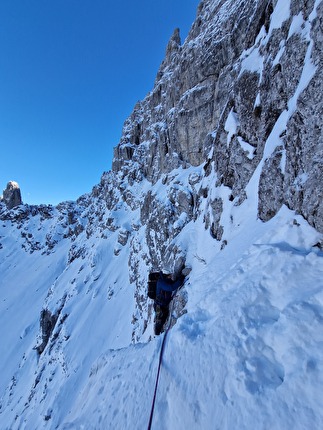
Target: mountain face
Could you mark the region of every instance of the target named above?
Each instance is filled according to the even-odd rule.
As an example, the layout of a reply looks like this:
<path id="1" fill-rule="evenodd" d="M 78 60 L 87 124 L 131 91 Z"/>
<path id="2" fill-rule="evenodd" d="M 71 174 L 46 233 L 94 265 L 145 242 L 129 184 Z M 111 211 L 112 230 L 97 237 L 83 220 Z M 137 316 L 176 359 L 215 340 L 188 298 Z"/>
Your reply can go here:
<path id="1" fill-rule="evenodd" d="M 260 173 L 258 215 L 264 222 L 274 216 L 283 203 L 300 213 L 314 226 L 322 232 L 322 190 L 319 185 L 322 178 L 322 100 L 320 88 L 322 80 L 322 26 L 315 14 L 321 15 L 322 4 L 315 2 L 288 1 L 283 7 L 279 2 L 256 1 L 227 1 L 201 2 L 195 22 L 185 43 L 181 47 L 178 30 L 174 32 L 166 51 L 166 57 L 159 70 L 153 90 L 136 108 L 125 124 L 121 141 L 115 152 L 114 170 L 127 173 L 134 162 L 146 178 L 154 183 L 163 175 L 180 166 L 204 164 L 206 175 L 213 168 L 217 176 L 215 186 L 225 185 L 232 190 L 232 199 L 238 204 L 244 200 L 246 186 L 258 167 Z"/>
<path id="2" fill-rule="evenodd" d="M 169 42 L 152 90 L 125 122 L 120 143 L 115 149 L 112 170 L 104 173 L 99 184 L 75 202 L 64 202 L 56 207 L 22 205 L 11 207 L 0 201 L 0 262 L 1 322 L 3 337 L 1 344 L 0 427 L 5 429 L 38 428 L 142 428 L 146 422 L 154 380 L 150 358 L 156 360 L 160 340 L 153 337 L 153 306 L 146 294 L 148 271 L 168 269 L 178 273 L 184 268 L 189 275 L 174 304 L 173 348 L 176 371 L 168 380 L 171 394 L 183 390 L 183 404 L 191 405 L 182 421 L 174 417 L 166 426 L 162 403 L 157 413 L 160 419 L 155 428 L 215 428 L 213 419 L 222 420 L 219 428 L 232 429 L 241 413 L 245 419 L 240 428 L 250 428 L 253 419 L 258 419 L 258 428 L 266 428 L 266 421 L 274 428 L 319 428 L 323 418 L 317 401 L 321 379 L 318 375 L 323 358 L 315 348 L 315 343 L 301 339 L 299 332 L 303 330 L 319 344 L 323 318 L 322 288 L 323 206 L 323 159 L 322 36 L 323 2 L 319 0 L 202 0 L 198 8 L 196 19 L 185 42 L 181 43 L 179 29 L 175 30 Z M 304 388 L 309 395 L 303 406 L 297 402 L 297 389 Z M 312 376 L 310 381 L 303 376 L 304 365 Z M 287 411 L 301 409 L 299 418 Z M 298 310 L 304 326 L 297 326 Z M 119 410 L 113 403 L 113 397 L 120 400 Z M 196 399 L 190 385 L 198 386 Z M 273 275 L 280 284 L 281 292 L 272 279 Z M 279 333 L 285 333 L 289 349 Z M 162 392 L 168 400 L 166 385 Z M 306 367 L 300 359 L 306 356 Z"/>

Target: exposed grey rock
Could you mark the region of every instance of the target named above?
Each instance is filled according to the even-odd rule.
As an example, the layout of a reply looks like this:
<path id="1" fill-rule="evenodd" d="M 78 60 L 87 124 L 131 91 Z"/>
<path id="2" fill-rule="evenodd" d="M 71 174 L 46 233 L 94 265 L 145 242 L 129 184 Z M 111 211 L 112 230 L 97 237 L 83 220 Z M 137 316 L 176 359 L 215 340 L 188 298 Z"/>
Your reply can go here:
<path id="1" fill-rule="evenodd" d="M 172 273 L 175 278 L 178 278 L 182 272 L 185 268 L 185 252 L 177 245 L 172 244 L 167 247 L 165 253 L 163 263 L 162 268 L 161 266 L 162 271 Z"/>
<path id="2" fill-rule="evenodd" d="M 183 212 L 187 214 L 189 218 L 192 218 L 193 212 L 193 196 L 191 192 L 187 189 L 181 188 L 180 186 L 176 186 L 176 184 L 170 188 L 168 195 L 170 201 L 176 208 L 180 215 Z"/>
<path id="3" fill-rule="evenodd" d="M 3 192 L 3 194 L 2 199 L 6 206 L 9 210 L 13 208 L 22 204 L 22 201 L 20 188 L 17 182 L 13 181 L 9 181 L 6 188 Z"/>
<path id="4" fill-rule="evenodd" d="M 223 226 L 221 226 L 220 221 L 223 209 L 223 202 L 221 198 L 216 198 L 218 199 L 211 200 L 210 204 L 212 212 L 212 217 L 213 219 L 211 224 L 210 231 L 212 235 L 215 239 L 219 241 L 222 239 L 223 231 Z"/>
<path id="5" fill-rule="evenodd" d="M 283 157 L 283 147 L 278 147 L 270 159 L 267 159 L 261 174 L 258 193 L 259 199 L 258 211 L 260 219 L 267 221 L 275 215 L 281 207 L 283 202 L 284 180 L 282 161 Z M 270 183 L 270 187 L 268 186 L 268 182 Z"/>
<path id="6" fill-rule="evenodd" d="M 173 33 L 173 34 L 170 39 L 167 46 L 166 51 L 165 59 L 163 63 L 169 63 L 173 59 L 172 57 L 178 53 L 180 49 L 181 45 L 180 31 L 179 28 L 176 28 Z"/>
<path id="7" fill-rule="evenodd" d="M 130 233 L 128 230 L 124 229 L 120 229 L 118 236 L 118 243 L 123 246 L 125 246 L 127 243 Z"/>
<path id="8" fill-rule="evenodd" d="M 115 150 L 113 170 L 128 173 L 134 165 L 152 183 L 179 166 L 186 167 L 200 165 L 208 160 L 213 161 L 217 179 L 216 186 L 222 185 L 231 188 L 236 204 L 241 204 L 246 198 L 245 189 L 260 162 L 263 166 L 259 191 L 259 216 L 265 220 L 274 215 L 283 203 L 301 213 L 313 226 L 322 231 L 322 136 L 321 132 L 322 104 L 322 2 L 314 12 L 315 1 L 291 2 L 290 16 L 276 28 L 272 28 L 272 15 L 277 2 L 264 0 L 235 1 L 231 0 L 209 0 L 200 2 L 196 19 L 186 40 L 182 46 L 177 30 L 172 36 L 166 50 L 166 54 L 157 75 L 154 87 L 144 100 L 137 103 L 132 114 L 125 122 L 120 144 Z M 267 160 L 262 160 L 266 143 L 270 139 L 279 118 L 291 109 L 289 102 L 298 94 L 304 68 L 309 64 L 309 57 L 316 68 L 314 77 L 293 102 L 297 107 L 291 116 L 281 137 L 283 148 L 280 155 L 278 150 Z M 244 62 L 247 55 L 259 62 L 259 67 L 246 66 Z M 237 120 L 233 131 L 227 124 L 233 116 Z M 285 165 L 276 176 L 279 157 Z M 294 21 L 300 19 L 304 21 L 296 31 Z M 221 235 L 220 231 L 216 231 L 215 236 Z"/>
<path id="9" fill-rule="evenodd" d="M 48 309 L 44 309 L 41 311 L 40 320 L 40 328 L 41 330 L 42 340 L 41 344 L 36 347 L 38 353 L 41 355 L 47 345 L 51 335 L 53 331 L 59 315 L 57 314 L 52 314 Z"/>

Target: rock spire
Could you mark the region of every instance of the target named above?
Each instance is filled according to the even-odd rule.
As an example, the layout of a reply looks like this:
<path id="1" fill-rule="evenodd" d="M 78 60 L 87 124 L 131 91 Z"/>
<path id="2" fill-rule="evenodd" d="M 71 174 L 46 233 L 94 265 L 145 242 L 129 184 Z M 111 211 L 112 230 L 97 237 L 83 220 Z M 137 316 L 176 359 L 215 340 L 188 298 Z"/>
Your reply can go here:
<path id="1" fill-rule="evenodd" d="M 9 181 L 5 190 L 3 190 L 3 195 L 1 199 L 5 204 L 8 209 L 11 209 L 22 204 L 22 201 L 20 188 L 17 182 L 13 181 Z"/>

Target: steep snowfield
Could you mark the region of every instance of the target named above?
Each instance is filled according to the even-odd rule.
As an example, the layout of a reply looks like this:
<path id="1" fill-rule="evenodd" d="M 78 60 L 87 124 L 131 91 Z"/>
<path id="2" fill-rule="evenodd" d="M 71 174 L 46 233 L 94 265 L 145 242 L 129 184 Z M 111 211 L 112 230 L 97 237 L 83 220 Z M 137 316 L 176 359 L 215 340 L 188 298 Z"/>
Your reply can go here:
<path id="1" fill-rule="evenodd" d="M 205 236 L 203 225 L 187 225 L 182 240 L 188 239 L 191 248 L 188 252 L 192 273 L 185 287 L 188 292 L 187 312 L 172 329 L 167 340 L 153 424 L 154 429 L 235 429 L 321 428 L 323 422 L 321 392 L 322 387 L 323 343 L 322 325 L 323 321 L 323 286 L 322 281 L 323 253 L 313 246 L 319 237 L 302 219 L 283 209 L 277 217 L 266 225 L 255 221 L 248 223 L 248 230 L 238 234 L 220 255 L 216 250 L 213 241 Z M 94 364 L 86 382 L 66 420 L 65 428 L 147 428 L 161 342 L 158 338 L 153 341 L 103 353 Z M 198 243 L 191 241 L 195 237 Z"/>
<path id="2" fill-rule="evenodd" d="M 187 264 L 193 269 L 184 286 L 187 293 L 187 313 L 180 318 L 170 332 L 167 340 L 157 395 L 153 429 L 235 429 L 321 428 L 323 421 L 321 393 L 323 378 L 323 252 L 315 245 L 323 238 L 301 218 L 284 207 L 277 216 L 265 224 L 253 218 L 251 200 L 238 207 L 228 206 L 225 233 L 227 245 L 220 251 L 220 244 L 211 237 L 200 218 L 186 225 L 176 241 L 187 252 Z M 76 259 L 66 268 L 64 241 L 49 255 L 17 251 L 17 237 L 5 237 L 1 251 L 1 308 L 0 317 L 2 330 L 1 353 L 1 402 L 0 427 L 4 429 L 68 429 L 147 428 L 162 337 L 153 338 L 152 321 L 140 343 L 132 344 L 131 338 L 134 290 L 128 279 L 128 252 L 125 246 L 116 257 L 113 252 L 114 234 L 109 239 L 89 238 L 86 259 Z M 39 330 L 39 315 L 45 300 L 49 308 L 64 297 L 63 314 L 67 316 L 39 359 L 34 348 Z M 2 226 L 1 237 L 6 228 Z"/>

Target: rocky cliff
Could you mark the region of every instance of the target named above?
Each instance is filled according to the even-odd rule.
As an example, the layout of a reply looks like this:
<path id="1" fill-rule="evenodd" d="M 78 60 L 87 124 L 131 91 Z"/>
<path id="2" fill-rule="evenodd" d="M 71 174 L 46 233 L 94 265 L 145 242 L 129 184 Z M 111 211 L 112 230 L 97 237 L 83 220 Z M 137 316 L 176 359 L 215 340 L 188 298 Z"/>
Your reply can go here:
<path id="1" fill-rule="evenodd" d="M 125 123 L 121 142 L 115 151 L 113 170 L 127 175 L 132 166 L 150 181 L 154 182 L 177 167 L 204 165 L 206 176 L 212 168 L 218 177 L 214 186 L 226 185 L 232 192 L 231 198 L 238 204 L 244 200 L 246 187 L 256 169 L 260 169 L 259 198 L 258 212 L 261 219 L 268 220 L 285 204 L 301 213 L 316 229 L 323 230 L 322 217 L 322 114 L 322 4 L 318 1 L 287 1 L 283 7 L 276 8 L 277 1 L 260 0 L 248 1 L 201 1 L 196 20 L 185 43 L 181 46 L 179 33 L 176 29 L 166 49 L 166 56 L 158 72 L 153 90 L 135 108 L 132 114 Z"/>
<path id="2" fill-rule="evenodd" d="M 319 231 L 323 231 L 323 171 L 322 98 L 320 89 L 322 85 L 322 20 L 323 4 L 319 1 L 302 2 L 296 1 L 281 2 L 264 0 L 228 1 L 202 1 L 199 6 L 196 19 L 185 42 L 181 45 L 179 30 L 175 30 L 166 49 L 166 55 L 157 74 L 154 87 L 144 100 L 138 103 L 124 125 L 121 141 L 115 150 L 112 175 L 116 175 L 124 181 L 124 200 L 131 206 L 140 207 L 142 223 L 146 226 L 146 237 L 152 266 L 159 266 L 166 249 L 179 231 L 177 222 L 181 218 L 181 226 L 202 214 L 205 224 L 211 235 L 225 246 L 226 241 L 221 220 L 226 203 L 221 195 L 222 186 L 226 189 L 225 198 L 232 202 L 233 207 L 241 205 L 248 196 L 248 185 L 253 177 L 257 177 L 257 187 L 250 192 L 258 195 L 257 214 L 261 220 L 268 221 L 285 205 L 301 214 Z M 167 201 L 161 203 L 158 194 L 150 190 L 139 201 L 131 195 L 127 184 L 144 178 L 154 185 L 161 180 L 167 191 Z M 188 172 L 190 166 L 200 166 L 201 170 L 188 175 L 185 183 L 176 181 L 175 169 L 184 169 Z M 176 248 L 177 258 L 181 252 Z"/>

